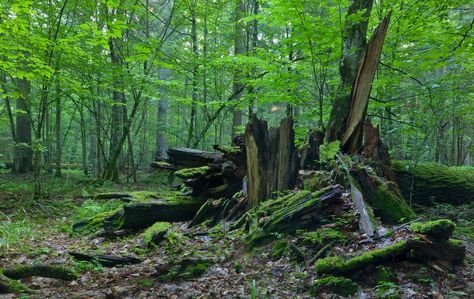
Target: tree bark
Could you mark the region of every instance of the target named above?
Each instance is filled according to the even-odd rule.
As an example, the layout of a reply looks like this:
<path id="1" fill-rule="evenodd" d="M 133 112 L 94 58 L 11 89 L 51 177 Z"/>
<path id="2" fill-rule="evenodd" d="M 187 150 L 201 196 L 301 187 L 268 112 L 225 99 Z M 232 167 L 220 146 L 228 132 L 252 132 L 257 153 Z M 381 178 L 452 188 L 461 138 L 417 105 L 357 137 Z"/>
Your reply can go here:
<path id="1" fill-rule="evenodd" d="M 17 173 L 26 173 L 33 170 L 32 134 L 29 97 L 30 97 L 31 86 L 29 80 L 22 78 L 24 79 L 14 79 L 20 94 L 16 102 L 16 139 L 14 161 L 14 171 Z"/>
<path id="2" fill-rule="evenodd" d="M 369 18 L 373 3 L 373 0 L 351 0 L 344 26 L 343 35 L 343 44 L 342 55 L 339 66 L 340 82 L 332 108 L 325 138 L 329 142 L 341 139 L 345 130 L 346 118 L 350 108 L 351 98 L 351 89 L 355 80 L 357 68 L 359 62 L 365 45 Z M 350 17 L 363 11 L 362 18 L 359 22 L 351 22 Z"/>

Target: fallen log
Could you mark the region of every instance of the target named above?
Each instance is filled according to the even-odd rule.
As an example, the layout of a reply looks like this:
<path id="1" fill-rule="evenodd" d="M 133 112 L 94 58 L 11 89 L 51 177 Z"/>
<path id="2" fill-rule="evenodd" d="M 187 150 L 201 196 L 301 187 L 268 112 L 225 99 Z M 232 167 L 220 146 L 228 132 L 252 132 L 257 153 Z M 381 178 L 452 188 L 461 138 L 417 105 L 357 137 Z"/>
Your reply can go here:
<path id="1" fill-rule="evenodd" d="M 178 166 L 182 168 L 188 168 L 206 166 L 211 163 L 220 163 L 224 162 L 223 154 L 202 151 L 194 149 L 186 148 L 171 148 L 167 150 L 168 156 L 168 162 L 174 165 Z"/>
<path id="2" fill-rule="evenodd" d="M 201 199 L 185 197 L 170 200 L 156 200 L 149 202 L 125 204 L 122 209 L 121 209 L 114 214 L 105 218 L 103 223 L 105 231 L 113 231 L 122 229 L 135 230 L 142 229 L 152 225 L 156 222 L 175 222 L 188 221 L 192 219 L 203 203 Z"/>
<path id="3" fill-rule="evenodd" d="M 449 167 L 443 165 L 432 163 L 419 163 L 415 166 L 411 166 L 407 161 L 395 161 L 392 164 L 397 182 L 404 197 L 409 202 L 421 205 L 430 205 L 436 202 L 455 204 L 471 203 L 474 199 L 474 170 L 471 168 Z"/>
<path id="4" fill-rule="evenodd" d="M 292 192 L 288 195 L 266 201 L 261 203 L 258 208 L 254 208 L 246 213 L 235 223 L 233 229 L 242 226 L 247 230 L 251 242 L 255 244 L 259 243 L 268 239 L 275 233 L 293 233 L 299 229 L 307 229 L 316 228 L 326 223 L 330 222 L 329 218 L 334 214 L 331 208 L 339 203 L 342 204 L 342 199 L 343 187 L 336 185 L 317 192 L 303 191 Z"/>
<path id="5" fill-rule="evenodd" d="M 133 200 L 130 202 L 115 210 L 98 214 L 92 217 L 73 224 L 73 232 L 91 233 L 103 229 L 106 235 L 114 236 L 117 231 L 126 230 L 136 230 L 148 227 L 155 223 L 160 221 L 171 222 L 178 222 L 191 220 L 204 202 L 202 199 L 179 195 L 169 194 L 170 198 L 164 199 L 158 193 L 148 192 L 137 192 L 131 193 Z"/>
<path id="6" fill-rule="evenodd" d="M 40 264 L 34 265 L 21 265 L 14 268 L 0 269 L 0 294 L 15 293 L 32 293 L 35 292 L 17 280 L 35 276 L 71 281 L 77 279 L 78 275 L 73 270 L 63 266 Z"/>
<path id="7" fill-rule="evenodd" d="M 119 265 L 124 265 L 137 264 L 142 262 L 142 260 L 134 257 L 128 256 L 101 255 L 97 254 L 88 254 L 73 252 L 67 252 L 76 259 L 82 261 L 96 262 L 106 267 L 113 267 Z"/>

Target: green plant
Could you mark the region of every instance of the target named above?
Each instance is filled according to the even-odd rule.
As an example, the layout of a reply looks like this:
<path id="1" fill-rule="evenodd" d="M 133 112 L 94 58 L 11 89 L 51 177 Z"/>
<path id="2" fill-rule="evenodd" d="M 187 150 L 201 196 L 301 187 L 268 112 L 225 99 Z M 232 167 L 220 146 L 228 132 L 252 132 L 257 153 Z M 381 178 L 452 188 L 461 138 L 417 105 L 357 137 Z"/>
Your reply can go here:
<path id="1" fill-rule="evenodd" d="M 258 294 L 257 289 L 256 281 L 254 280 L 252 280 L 250 291 L 250 298 L 252 299 L 256 299 Z"/>
<path id="2" fill-rule="evenodd" d="M 338 140 L 320 145 L 320 163 L 328 167 L 333 166 L 335 166 L 335 157 L 338 152 L 339 152 L 340 148 L 340 142 L 341 141 Z"/>
<path id="3" fill-rule="evenodd" d="M 400 288 L 395 283 L 391 282 L 382 282 L 382 283 L 376 286 L 375 289 L 376 294 L 378 298 L 385 299 L 385 298 L 390 299 L 396 299 L 400 298 Z"/>

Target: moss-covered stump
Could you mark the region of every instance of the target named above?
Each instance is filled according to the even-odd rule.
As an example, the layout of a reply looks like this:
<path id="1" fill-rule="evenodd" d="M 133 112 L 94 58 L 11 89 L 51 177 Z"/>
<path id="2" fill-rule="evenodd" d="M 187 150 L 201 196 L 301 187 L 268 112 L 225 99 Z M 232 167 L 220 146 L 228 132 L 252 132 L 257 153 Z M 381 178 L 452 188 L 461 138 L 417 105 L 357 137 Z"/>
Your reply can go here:
<path id="1" fill-rule="evenodd" d="M 455 223 L 447 219 L 439 219 L 441 220 L 429 221 L 424 223 L 418 222 L 413 223 L 410 227 L 412 231 L 418 233 L 423 234 L 436 241 L 445 241 L 449 239 L 452 235 L 456 227 Z"/>
<path id="2" fill-rule="evenodd" d="M 373 210 L 375 215 L 380 217 L 384 222 L 393 223 L 399 223 L 412 218 L 416 215 L 396 188 L 390 186 L 390 182 L 386 182 L 374 173 L 370 172 L 365 168 L 360 168 L 352 170 L 351 172 L 359 183 L 365 200 L 366 200 Z"/>
<path id="3" fill-rule="evenodd" d="M 271 237 L 273 233 L 292 233 L 299 229 L 310 229 L 318 227 L 329 222 L 330 214 L 327 209 L 342 202 L 341 197 L 344 189 L 337 185 L 317 192 L 303 191 L 293 192 L 285 196 L 263 202 L 260 206 L 248 212 L 237 222 L 236 226 L 243 225 L 248 232 L 251 241 L 255 244 Z"/>
<path id="4" fill-rule="evenodd" d="M 214 263 L 214 262 L 210 260 L 200 259 L 184 259 L 179 261 L 168 264 L 158 266 L 157 271 L 155 275 L 162 281 L 181 280 L 186 280 L 190 279 L 195 278 L 205 273 Z"/>
<path id="5" fill-rule="evenodd" d="M 170 224 L 167 222 L 157 222 L 145 230 L 142 235 L 144 243 L 149 247 L 154 245 L 158 245 L 164 238 L 170 227 Z"/>
<path id="6" fill-rule="evenodd" d="M 344 277 L 330 276 L 315 280 L 312 284 L 310 292 L 313 296 L 317 296 L 322 293 L 332 293 L 340 295 L 345 297 L 353 295 L 357 292 L 358 287 L 356 283 L 349 279 Z"/>
<path id="7" fill-rule="evenodd" d="M 409 161 L 395 161 L 392 164 L 398 184 L 403 195 L 407 200 L 411 199 L 413 203 L 424 205 L 431 204 L 435 202 L 441 202 L 453 204 L 462 204 L 474 201 L 474 168 L 470 167 L 448 167 L 443 165 L 432 163 L 418 163 L 414 168 Z"/>

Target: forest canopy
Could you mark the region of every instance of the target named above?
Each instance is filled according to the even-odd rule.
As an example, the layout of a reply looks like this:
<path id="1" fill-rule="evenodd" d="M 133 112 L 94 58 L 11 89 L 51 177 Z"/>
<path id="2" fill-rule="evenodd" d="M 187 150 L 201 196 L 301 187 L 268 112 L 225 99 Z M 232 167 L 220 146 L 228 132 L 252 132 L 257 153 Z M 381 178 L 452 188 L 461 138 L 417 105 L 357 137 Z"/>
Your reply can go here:
<path id="1" fill-rule="evenodd" d="M 342 54 L 342 36 L 349 1 L 221 1 L 179 0 L 175 1 L 125 0 L 87 1 L 64 0 L 60 1 L 2 1 L 0 16 L 2 108 L 0 116 L 1 160 L 5 164 L 14 162 L 14 146 L 20 152 L 22 143 L 37 153 L 35 163 L 60 173 L 60 164 L 81 164 L 83 169 L 96 175 L 114 177 L 105 170 L 116 160 L 132 171 L 163 155 L 169 145 L 211 149 L 212 145 L 230 143 L 230 136 L 242 131 L 249 116 L 254 113 L 274 124 L 286 114 L 295 118 L 297 143 L 303 143 L 309 128 L 325 129 L 339 83 L 339 61 Z M 374 1 L 368 21 L 369 35 L 390 10 L 393 14 L 372 88 L 368 114 L 373 124 L 380 126 L 381 133 L 394 158 L 438 162 L 448 165 L 469 165 L 471 161 L 473 128 L 473 84 L 472 4 L 468 1 Z M 349 22 L 358 22 L 365 17 L 362 10 L 350 16 Z"/>

